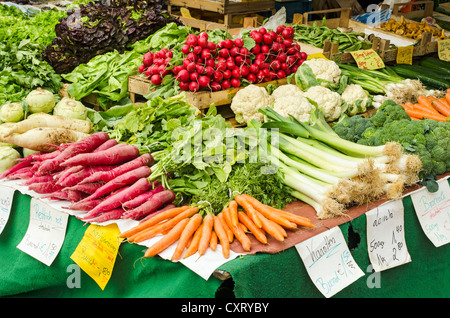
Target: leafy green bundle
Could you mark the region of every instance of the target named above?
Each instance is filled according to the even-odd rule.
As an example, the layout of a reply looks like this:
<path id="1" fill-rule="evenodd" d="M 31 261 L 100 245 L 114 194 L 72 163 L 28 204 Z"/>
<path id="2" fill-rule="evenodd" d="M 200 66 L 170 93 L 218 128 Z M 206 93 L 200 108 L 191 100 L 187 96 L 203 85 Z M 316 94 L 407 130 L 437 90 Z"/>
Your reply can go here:
<path id="1" fill-rule="evenodd" d="M 58 74 L 71 72 L 76 66 L 87 62 L 94 56 L 115 50 L 121 53 L 125 51 L 129 45 L 146 38 L 153 33 L 171 22 L 182 24 L 179 20 L 163 9 L 163 0 L 129 1 L 122 0 L 106 1 L 101 0 L 81 4 L 68 10 L 67 16 L 58 23 L 55 28 L 57 37 L 46 48 L 43 55 Z"/>

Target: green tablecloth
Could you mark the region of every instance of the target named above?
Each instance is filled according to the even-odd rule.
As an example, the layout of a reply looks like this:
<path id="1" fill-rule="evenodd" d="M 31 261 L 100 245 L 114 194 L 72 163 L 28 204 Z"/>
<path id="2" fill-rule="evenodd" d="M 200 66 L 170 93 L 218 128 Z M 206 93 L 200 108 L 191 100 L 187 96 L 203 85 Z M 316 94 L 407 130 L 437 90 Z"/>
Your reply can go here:
<path id="1" fill-rule="evenodd" d="M 36 260 L 16 247 L 22 239 L 28 227 L 30 197 L 16 191 L 10 217 L 0 239 L 0 296 L 19 297 L 77 297 L 132 298 L 136 297 L 159 298 L 212 298 L 221 296 L 223 282 L 213 276 L 206 281 L 180 263 L 172 263 L 157 257 L 149 259 L 139 260 L 143 252 L 143 247 L 126 243 L 121 244 L 112 276 L 104 291 L 86 274 L 81 271 L 81 288 L 68 288 L 66 282 L 71 272 L 67 269 L 74 262 L 69 258 L 82 238 L 86 229 L 82 222 L 73 217 L 69 218 L 64 244 L 52 265 L 48 266 Z M 419 223 L 410 196 L 403 198 L 405 210 L 404 219 L 406 242 L 412 261 L 406 264 L 384 271 L 380 273 L 380 288 L 370 288 L 367 283 L 371 278 L 372 273 L 368 268 L 370 264 L 367 251 L 366 236 L 366 219 L 365 215 L 339 226 L 344 234 L 353 257 L 365 275 L 338 293 L 333 297 L 422 297 L 445 298 L 450 297 L 450 244 L 436 248 L 425 235 Z M 290 248 L 277 254 L 262 254 L 241 256 L 223 265 L 218 268 L 230 273 L 234 287 L 234 296 L 238 298 L 265 298 L 324 297 L 314 285 L 308 275 L 302 261 L 295 248 Z"/>

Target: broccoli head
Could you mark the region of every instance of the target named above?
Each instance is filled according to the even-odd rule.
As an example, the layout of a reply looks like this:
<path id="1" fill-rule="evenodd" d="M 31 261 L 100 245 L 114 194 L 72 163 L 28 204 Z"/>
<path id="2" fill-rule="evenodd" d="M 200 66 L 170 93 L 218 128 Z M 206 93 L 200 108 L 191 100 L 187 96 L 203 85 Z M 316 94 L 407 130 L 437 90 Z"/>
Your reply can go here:
<path id="1" fill-rule="evenodd" d="M 350 117 L 344 114 L 340 119 L 332 128 L 341 138 L 355 142 L 362 138 L 362 134 L 370 128 L 375 128 L 371 121 L 367 118 L 361 115 L 355 115 Z"/>
<path id="2" fill-rule="evenodd" d="M 409 115 L 406 112 L 402 106 L 389 99 L 382 103 L 382 105 L 378 108 L 377 112 L 370 117 L 370 121 L 377 127 L 382 127 L 386 124 L 394 121 L 402 119 L 411 120 Z"/>

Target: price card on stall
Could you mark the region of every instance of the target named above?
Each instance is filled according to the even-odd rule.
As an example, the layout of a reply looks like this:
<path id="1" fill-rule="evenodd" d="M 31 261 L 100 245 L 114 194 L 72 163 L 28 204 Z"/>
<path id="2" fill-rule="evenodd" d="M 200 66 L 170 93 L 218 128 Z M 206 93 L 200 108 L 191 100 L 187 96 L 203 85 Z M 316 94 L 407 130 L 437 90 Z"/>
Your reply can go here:
<path id="1" fill-rule="evenodd" d="M 372 50 L 374 49 L 369 49 L 367 50 L 362 50 L 350 52 L 351 56 L 352 55 L 356 62 L 358 67 L 362 69 L 371 69 L 371 70 L 383 68 L 385 67 L 385 65 L 383 61 L 376 51 Z"/>
<path id="2" fill-rule="evenodd" d="M 61 212 L 49 206 L 40 200 L 32 197 L 30 204 L 30 219 L 28 228 L 24 237 L 17 247 L 24 252 L 35 258 L 48 266 L 50 266 L 60 250 L 64 241 L 69 214 Z"/>
<path id="3" fill-rule="evenodd" d="M 103 291 L 111 276 L 119 247 L 123 239 L 118 238 L 120 231 L 117 224 L 113 223 L 106 226 L 103 226 L 91 224 L 87 229 L 81 241 L 74 252 L 71 256 L 71 259 L 98 284 Z"/>
<path id="4" fill-rule="evenodd" d="M 15 189 L 10 187 L 2 186 L 0 186 L 0 234 L 2 233 L 5 227 L 10 215 Z"/>
<path id="5" fill-rule="evenodd" d="M 450 39 L 445 39 L 447 40 L 442 40 L 438 41 L 438 56 L 440 60 L 446 61 L 450 62 Z"/>
<path id="6" fill-rule="evenodd" d="M 340 228 L 336 226 L 325 232 L 316 235 L 311 238 L 300 243 L 295 246 L 299 254 L 303 261 L 309 275 L 315 285 L 324 296 L 328 298 L 331 297 L 364 275 L 362 271 L 355 262 L 349 250 L 344 237 Z"/>
<path id="7" fill-rule="evenodd" d="M 406 246 L 404 226 L 404 209 L 402 200 L 390 201 L 378 207 L 366 212 L 367 224 L 367 242 L 369 258 L 374 269 L 377 272 L 388 269 L 410 262 L 411 258 Z"/>
<path id="8" fill-rule="evenodd" d="M 414 47 L 412 45 L 410 46 L 398 47 L 397 49 L 397 53 L 396 60 L 397 64 L 407 64 L 412 65 Z"/>
<path id="9" fill-rule="evenodd" d="M 438 247 L 450 242 L 450 189 L 447 178 L 438 181 L 439 186 L 438 191 L 431 193 L 424 187 L 418 191 L 410 194 L 418 218 L 422 228 L 425 233 L 435 246 Z"/>

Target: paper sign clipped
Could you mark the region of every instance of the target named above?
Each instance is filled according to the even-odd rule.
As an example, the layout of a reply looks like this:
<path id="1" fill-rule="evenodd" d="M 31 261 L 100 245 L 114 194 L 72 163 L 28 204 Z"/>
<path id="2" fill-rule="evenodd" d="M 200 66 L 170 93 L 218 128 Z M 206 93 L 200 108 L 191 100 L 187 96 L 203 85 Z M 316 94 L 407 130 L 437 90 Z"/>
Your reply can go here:
<path id="1" fill-rule="evenodd" d="M 438 41 L 438 56 L 440 60 L 446 61 L 450 62 L 450 39 L 445 39 L 447 40 L 442 40 Z"/>
<path id="2" fill-rule="evenodd" d="M 30 204 L 30 218 L 29 225 L 24 237 L 17 247 L 21 250 L 45 264 L 50 266 L 60 250 L 64 241 L 68 219 L 69 215 L 53 208 L 36 198 L 32 198 Z"/>
<path id="3" fill-rule="evenodd" d="M 364 275 L 362 271 L 355 262 L 349 250 L 344 237 L 339 227 L 334 227 L 327 231 L 316 235 L 313 237 L 300 243 L 295 246 L 299 254 L 303 261 L 307 271 L 312 281 L 322 294 L 327 298 L 331 297 Z"/>
<path id="4" fill-rule="evenodd" d="M 438 180 L 439 190 L 431 194 L 425 187 L 418 191 L 411 194 L 411 198 L 418 218 L 422 228 L 426 235 L 432 242 L 437 247 L 441 246 L 450 242 L 450 188 L 447 179 Z"/>
<path id="5" fill-rule="evenodd" d="M 362 69 L 368 69 L 372 70 L 386 67 L 383 61 L 379 55 L 372 49 L 367 49 L 369 50 L 362 50 L 350 52 L 351 56 L 352 55 L 356 62 L 358 67 Z"/>
<path id="6" fill-rule="evenodd" d="M 407 64 L 412 65 L 413 55 L 414 46 L 405 46 L 403 47 L 398 47 L 397 52 L 396 60 L 397 64 Z"/>
<path id="7" fill-rule="evenodd" d="M 10 215 L 15 189 L 10 187 L 2 186 L 0 186 L 0 234 L 2 233 L 5 227 Z"/>
<path id="8" fill-rule="evenodd" d="M 388 269 L 410 262 L 411 258 L 407 249 L 405 240 L 404 217 L 404 209 L 402 200 L 389 201 L 389 202 L 367 212 L 366 211 L 367 225 L 367 242 L 369 258 L 374 269 L 377 272 Z"/>
<path id="9" fill-rule="evenodd" d="M 71 259 L 99 285 L 103 291 L 111 276 L 118 251 L 120 245 L 123 240 L 118 238 L 120 231 L 117 224 L 113 223 L 106 226 L 103 226 L 91 224 L 87 229 L 84 236 L 74 252 L 71 256 Z"/>

